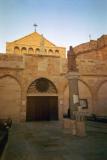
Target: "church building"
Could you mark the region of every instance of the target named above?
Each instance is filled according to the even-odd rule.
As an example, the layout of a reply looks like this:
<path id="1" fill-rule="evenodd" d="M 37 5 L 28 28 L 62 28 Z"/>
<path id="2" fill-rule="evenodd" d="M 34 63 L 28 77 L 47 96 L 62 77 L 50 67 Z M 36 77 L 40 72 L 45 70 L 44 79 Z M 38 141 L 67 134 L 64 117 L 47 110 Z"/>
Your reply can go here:
<path id="1" fill-rule="evenodd" d="M 67 65 L 66 50 L 64 47 L 60 47 L 47 40 L 44 36 L 34 31 L 33 33 L 12 42 L 6 42 L 6 54 L 1 53 L 0 56 L 0 118 L 12 118 L 13 121 L 22 121 L 55 120 L 63 120 L 63 115 L 67 114 L 69 105 L 69 92 L 68 81 L 66 77 L 67 70 Z M 103 34 L 103 36 L 96 40 L 91 40 L 91 41 L 77 46 L 73 48 L 76 56 L 77 66 L 78 67 L 80 76 L 78 82 L 79 91 L 80 105 L 81 111 L 87 114 L 95 114 L 101 116 L 107 116 L 107 36 Z"/>

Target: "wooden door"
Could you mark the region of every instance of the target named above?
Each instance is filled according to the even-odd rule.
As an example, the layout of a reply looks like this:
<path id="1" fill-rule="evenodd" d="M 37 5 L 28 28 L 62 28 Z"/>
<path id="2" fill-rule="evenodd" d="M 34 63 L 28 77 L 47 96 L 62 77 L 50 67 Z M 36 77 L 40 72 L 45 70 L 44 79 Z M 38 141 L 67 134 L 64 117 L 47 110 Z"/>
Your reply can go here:
<path id="1" fill-rule="evenodd" d="M 31 121 L 40 120 L 38 121 L 43 120 L 57 120 L 58 118 L 58 97 L 56 96 L 32 96 L 30 97 L 31 96 L 27 97 L 27 107 L 26 120 Z"/>
<path id="2" fill-rule="evenodd" d="M 56 96 L 52 96 L 50 97 L 49 98 L 49 108 L 50 120 L 58 120 L 58 97 Z"/>

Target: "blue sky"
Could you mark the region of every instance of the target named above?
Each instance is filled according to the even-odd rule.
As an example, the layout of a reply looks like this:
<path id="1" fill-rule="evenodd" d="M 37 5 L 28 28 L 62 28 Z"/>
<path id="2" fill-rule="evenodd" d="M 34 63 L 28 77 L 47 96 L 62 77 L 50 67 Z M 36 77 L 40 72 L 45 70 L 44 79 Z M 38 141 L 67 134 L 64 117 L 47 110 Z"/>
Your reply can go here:
<path id="1" fill-rule="evenodd" d="M 89 41 L 89 34 L 91 34 L 91 39 L 95 39 L 99 38 L 102 34 L 107 34 L 107 0 L 0 0 L 0 52 L 5 52 L 5 45 L 6 41 L 12 41 L 17 39 L 28 34 L 32 33 L 34 30 L 33 24 L 36 23 L 38 24 L 37 32 L 44 35 L 47 39 L 51 41 L 57 45 L 60 46 L 68 47 L 70 45 L 77 46 L 75 45 Z"/>

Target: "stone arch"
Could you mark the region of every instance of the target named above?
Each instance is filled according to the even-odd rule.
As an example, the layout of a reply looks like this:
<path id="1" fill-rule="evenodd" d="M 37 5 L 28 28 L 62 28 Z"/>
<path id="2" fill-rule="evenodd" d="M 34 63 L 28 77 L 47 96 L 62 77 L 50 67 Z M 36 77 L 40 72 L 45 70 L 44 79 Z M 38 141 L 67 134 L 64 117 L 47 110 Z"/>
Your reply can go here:
<path id="1" fill-rule="evenodd" d="M 29 86 L 27 92 L 27 102 L 26 115 L 26 119 L 27 121 L 44 120 L 57 120 L 58 118 L 58 98 L 57 91 L 56 87 L 53 82 L 46 78 L 41 77 L 33 81 Z"/>
<path id="2" fill-rule="evenodd" d="M 28 54 L 34 54 L 34 52 L 33 48 L 29 48 L 28 50 Z"/>
<path id="3" fill-rule="evenodd" d="M 17 80 L 17 82 L 21 89 L 21 84 L 19 80 L 17 78 L 10 74 L 6 74 L 1 76 L 0 75 L 0 79 L 3 78 L 8 77 L 13 78 L 16 82 Z"/>
<path id="4" fill-rule="evenodd" d="M 51 49 L 49 49 L 48 54 L 51 55 L 53 54 L 53 50 Z"/>
<path id="5" fill-rule="evenodd" d="M 107 117 L 107 80 L 106 80 L 102 82 L 101 82 L 98 87 L 97 90 L 97 101 L 96 110 L 95 110 L 97 115 L 104 116 L 106 115 Z"/>
<path id="6" fill-rule="evenodd" d="M 53 82 L 46 78 L 42 77 L 40 78 L 39 78 L 35 80 L 30 84 L 28 88 L 27 93 L 53 93 L 57 94 L 57 89 Z"/>
<path id="7" fill-rule="evenodd" d="M 88 82 L 83 81 L 85 80 L 79 79 L 78 82 L 82 82 L 88 89 L 90 91 L 91 97 L 92 95 L 92 91 L 91 87 L 86 83 Z"/>
<path id="8" fill-rule="evenodd" d="M 87 85 L 87 83 L 82 80 L 79 79 L 78 83 L 79 93 L 80 99 L 86 99 L 88 102 L 88 108 L 87 109 L 83 109 L 81 110 L 86 111 L 90 113 L 92 112 L 92 95 L 90 87 Z M 64 98 L 63 102 L 65 103 L 63 103 L 64 107 L 63 110 L 64 114 L 67 114 L 69 105 L 69 89 L 68 84 L 67 84 L 64 91 Z"/>
<path id="9" fill-rule="evenodd" d="M 93 110 L 92 106 L 93 108 L 92 103 L 92 94 L 91 89 L 88 84 L 84 81 L 80 79 L 79 78 L 78 85 L 79 91 L 79 95 L 80 99 L 86 100 L 88 103 L 88 105 L 86 109 L 84 108 L 83 110 L 88 112 L 91 113 L 93 112 Z"/>
<path id="10" fill-rule="evenodd" d="M 104 80 L 100 82 L 98 86 L 97 84 L 96 93 L 98 93 L 100 88 L 103 84 L 107 82 L 107 80 Z"/>
<path id="11" fill-rule="evenodd" d="M 55 55 L 59 55 L 59 50 L 55 50 Z"/>
<path id="12" fill-rule="evenodd" d="M 22 54 L 26 54 L 27 52 L 27 51 L 26 47 L 22 47 L 21 52 Z"/>
<path id="13" fill-rule="evenodd" d="M 20 54 L 20 48 L 17 46 L 15 46 L 14 49 L 14 53 L 16 54 Z"/>
<path id="14" fill-rule="evenodd" d="M 19 84 L 17 80 L 11 76 L 5 75 L 7 76 L 4 76 L 0 77 L 0 117 L 3 118 L 8 118 L 8 117 L 12 118 L 13 122 L 15 119 L 15 121 L 19 121 L 20 119 L 21 102 L 21 89 Z"/>
<path id="15" fill-rule="evenodd" d="M 35 52 L 36 54 L 40 54 L 40 49 L 38 48 L 36 48 Z"/>

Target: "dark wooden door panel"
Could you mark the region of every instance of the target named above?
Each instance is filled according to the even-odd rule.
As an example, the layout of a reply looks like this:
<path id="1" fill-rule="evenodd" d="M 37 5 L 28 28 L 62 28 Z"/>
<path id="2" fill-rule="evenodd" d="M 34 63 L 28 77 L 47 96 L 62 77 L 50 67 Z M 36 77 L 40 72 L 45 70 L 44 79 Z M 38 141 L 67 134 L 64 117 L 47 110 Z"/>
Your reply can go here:
<path id="1" fill-rule="evenodd" d="M 54 97 L 50 97 L 49 103 L 51 104 L 49 104 L 50 108 L 50 120 L 58 120 L 58 97 L 52 96 Z"/>
<path id="2" fill-rule="evenodd" d="M 43 97 L 39 96 L 40 97 L 36 97 L 35 100 L 35 120 L 49 120 L 49 105 L 47 97 Z"/>
<path id="3" fill-rule="evenodd" d="M 35 118 L 35 113 L 34 115 L 35 111 L 35 99 L 32 97 L 27 97 L 27 105 L 26 118 L 28 121 L 36 119 Z"/>
<path id="4" fill-rule="evenodd" d="M 32 120 L 30 121 L 41 120 L 57 120 L 58 118 L 58 97 L 56 96 L 30 96 L 32 97 L 27 97 L 27 109 L 26 118 L 28 121 Z"/>

